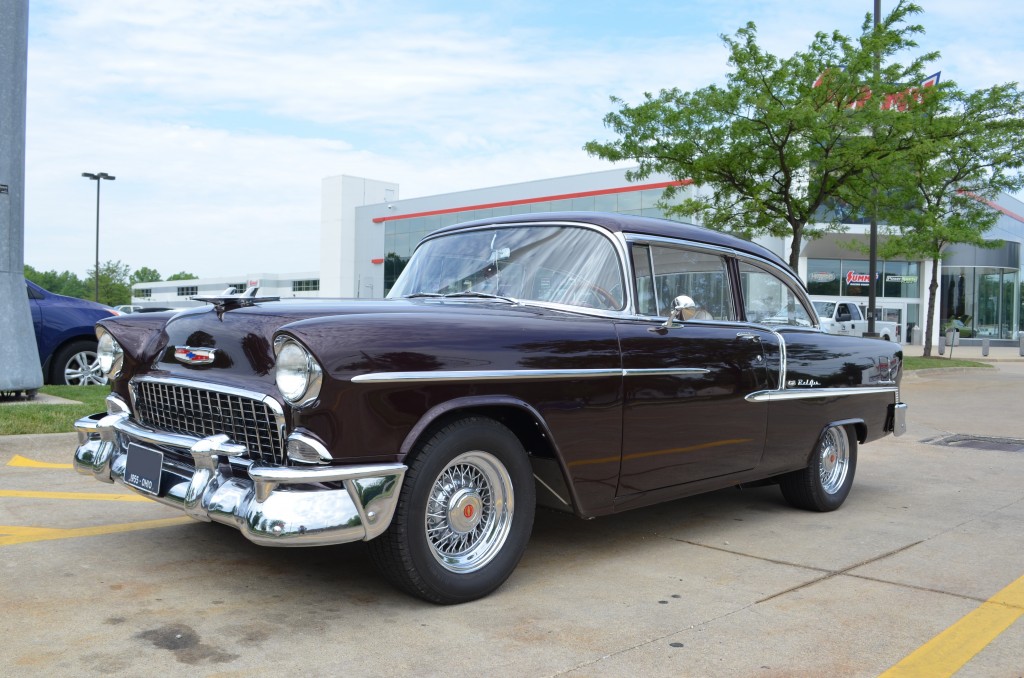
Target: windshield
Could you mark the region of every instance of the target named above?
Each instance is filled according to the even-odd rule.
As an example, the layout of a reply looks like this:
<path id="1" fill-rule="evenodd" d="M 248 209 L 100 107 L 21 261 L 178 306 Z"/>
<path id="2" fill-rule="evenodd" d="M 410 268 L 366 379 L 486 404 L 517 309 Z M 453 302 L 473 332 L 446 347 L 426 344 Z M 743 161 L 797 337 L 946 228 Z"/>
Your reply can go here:
<path id="1" fill-rule="evenodd" d="M 812 303 L 817 314 L 821 318 L 827 319 L 832 317 L 835 306 L 835 302 L 813 301 Z"/>
<path id="2" fill-rule="evenodd" d="M 611 241 L 594 230 L 568 226 L 516 226 L 453 233 L 426 241 L 419 246 L 389 294 L 390 298 L 414 296 L 493 296 L 522 301 L 536 301 L 606 310 L 621 310 L 625 305 L 623 278 L 619 259 Z"/>

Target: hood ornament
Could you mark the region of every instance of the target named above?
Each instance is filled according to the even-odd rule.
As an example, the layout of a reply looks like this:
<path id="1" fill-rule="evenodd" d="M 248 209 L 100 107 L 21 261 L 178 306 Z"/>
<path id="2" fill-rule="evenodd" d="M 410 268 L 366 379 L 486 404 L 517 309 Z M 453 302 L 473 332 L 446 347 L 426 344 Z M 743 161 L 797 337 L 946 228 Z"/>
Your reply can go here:
<path id="1" fill-rule="evenodd" d="M 190 297 L 191 299 L 210 303 L 216 307 L 219 313 L 235 308 L 251 306 L 258 302 L 279 301 L 280 296 L 269 296 L 257 297 L 259 287 L 255 286 L 249 287 L 243 292 L 238 292 L 232 285 L 219 295 L 201 296 Z"/>

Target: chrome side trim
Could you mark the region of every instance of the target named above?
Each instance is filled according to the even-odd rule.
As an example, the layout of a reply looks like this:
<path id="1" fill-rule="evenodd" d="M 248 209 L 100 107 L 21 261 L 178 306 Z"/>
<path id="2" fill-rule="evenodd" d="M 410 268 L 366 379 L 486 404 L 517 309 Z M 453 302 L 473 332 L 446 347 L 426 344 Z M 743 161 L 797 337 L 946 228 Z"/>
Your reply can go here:
<path id="1" fill-rule="evenodd" d="M 899 390 L 895 387 L 837 387 L 835 388 L 802 388 L 779 390 L 768 390 L 751 393 L 744 398 L 749 402 L 769 402 L 837 397 L 891 393 L 895 394 Z"/>
<path id="2" fill-rule="evenodd" d="M 449 382 L 470 381 L 513 381 L 559 379 L 578 379 L 637 376 L 642 375 L 685 375 L 710 373 L 708 368 L 640 368 L 638 369 L 591 369 L 487 370 L 447 371 L 422 371 L 370 373 L 353 376 L 350 380 L 355 383 Z"/>
<path id="3" fill-rule="evenodd" d="M 500 381 L 513 381 L 547 379 L 568 379 L 601 378 L 622 376 L 624 371 L 620 369 L 528 369 L 524 370 L 478 370 L 456 371 L 421 371 L 369 373 L 354 376 L 350 379 L 354 383 L 388 383 L 411 382 L 449 382 L 481 380 Z"/>
<path id="4" fill-rule="evenodd" d="M 711 369 L 701 368 L 633 368 L 622 370 L 622 376 L 627 377 L 631 376 L 652 375 L 662 375 L 666 376 L 677 375 L 704 374 L 710 373 Z"/>

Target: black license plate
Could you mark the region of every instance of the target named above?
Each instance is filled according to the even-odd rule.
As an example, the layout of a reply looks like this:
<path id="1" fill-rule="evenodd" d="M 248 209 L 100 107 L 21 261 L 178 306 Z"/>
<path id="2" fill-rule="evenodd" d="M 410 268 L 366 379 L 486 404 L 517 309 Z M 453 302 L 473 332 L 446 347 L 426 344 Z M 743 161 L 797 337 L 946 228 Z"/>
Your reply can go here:
<path id="1" fill-rule="evenodd" d="M 155 495 L 159 494 L 163 453 L 131 442 L 128 448 L 124 479 L 125 483 L 144 492 Z"/>

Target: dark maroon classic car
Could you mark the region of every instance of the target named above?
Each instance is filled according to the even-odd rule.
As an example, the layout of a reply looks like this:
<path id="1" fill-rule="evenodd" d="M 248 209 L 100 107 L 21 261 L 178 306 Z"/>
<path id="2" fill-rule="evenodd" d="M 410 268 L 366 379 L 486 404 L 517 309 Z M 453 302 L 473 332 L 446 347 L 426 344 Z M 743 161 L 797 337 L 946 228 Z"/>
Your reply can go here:
<path id="1" fill-rule="evenodd" d="M 773 253 L 741 239 L 676 222 L 601 213 L 557 213 L 500 217 L 443 228 L 422 241 L 386 300 L 281 300 L 257 297 L 257 290 L 206 298 L 210 305 L 176 313 L 126 315 L 98 323 L 100 361 L 113 386 L 105 413 L 79 420 L 75 468 L 106 482 L 117 482 L 200 520 L 229 524 L 260 545 L 311 546 L 365 540 L 382 572 L 403 590 L 436 603 L 458 603 L 487 595 L 509 577 L 527 546 L 537 503 L 590 518 L 731 486 L 775 481 L 790 505 L 825 512 L 842 505 L 854 480 L 858 445 L 904 429 L 906 405 L 900 402 L 901 348 L 887 341 L 824 334 L 799 278 Z"/>

